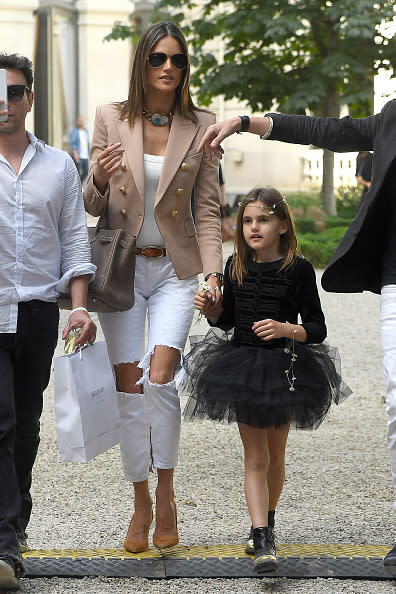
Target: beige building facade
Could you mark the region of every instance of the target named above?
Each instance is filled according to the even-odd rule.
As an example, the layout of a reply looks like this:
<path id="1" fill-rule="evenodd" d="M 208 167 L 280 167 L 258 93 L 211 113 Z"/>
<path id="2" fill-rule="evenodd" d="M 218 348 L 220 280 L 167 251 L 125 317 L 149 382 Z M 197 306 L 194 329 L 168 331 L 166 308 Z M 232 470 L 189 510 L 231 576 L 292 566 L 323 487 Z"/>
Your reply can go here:
<path id="1" fill-rule="evenodd" d="M 138 22 L 143 25 L 149 20 L 155 0 L 0 0 L 0 51 L 17 52 L 32 58 L 35 66 L 35 107 L 27 126 L 48 143 L 68 150 L 70 131 L 77 115 L 83 115 L 88 131 L 92 133 L 96 104 L 122 100 L 127 96 L 131 53 L 131 41 L 103 41 L 116 20 L 125 23 Z M 246 134 L 231 137 L 225 141 L 224 173 L 228 200 L 232 202 L 236 194 L 242 194 L 257 185 L 273 185 L 285 192 L 318 188 L 321 182 L 321 151 L 303 146 L 261 141 L 257 136 Z M 356 152 L 336 156 L 335 173 L 335 184 L 354 184 Z M 379 110 L 390 97 L 396 97 L 396 85 L 387 75 L 375 77 L 375 110 Z M 235 101 L 226 102 L 219 96 L 211 106 L 220 120 L 238 114 L 251 114 L 249 108 Z M 222 47 L 219 41 L 213 49 L 221 61 Z M 396 22 L 392 28 L 396 33 Z"/>
<path id="2" fill-rule="evenodd" d="M 104 38 L 110 31 L 114 21 L 128 22 L 132 11 L 130 0 L 0 0 L 0 51 L 16 52 L 33 59 L 35 74 L 34 88 L 35 94 L 34 110 L 27 124 L 38 136 L 51 144 L 68 150 L 69 134 L 77 115 L 82 115 L 90 132 L 92 131 L 96 104 L 124 99 L 127 94 L 130 58 L 130 46 L 128 42 L 105 42 Z"/>

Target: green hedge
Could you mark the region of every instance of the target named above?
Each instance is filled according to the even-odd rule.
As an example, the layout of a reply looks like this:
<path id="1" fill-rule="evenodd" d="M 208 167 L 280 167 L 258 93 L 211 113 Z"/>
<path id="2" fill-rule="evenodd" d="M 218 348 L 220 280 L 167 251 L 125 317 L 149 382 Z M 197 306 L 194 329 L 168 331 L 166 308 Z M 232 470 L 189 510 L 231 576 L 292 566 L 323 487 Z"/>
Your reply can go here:
<path id="1" fill-rule="evenodd" d="M 299 250 L 312 264 L 315 268 L 325 268 L 340 241 L 345 233 L 347 226 L 339 226 L 328 229 L 321 234 L 307 233 L 298 235 L 298 244 Z"/>
<path id="2" fill-rule="evenodd" d="M 296 230 L 298 234 L 312 233 L 316 233 L 315 221 L 313 219 L 309 218 L 296 218 L 295 221 Z"/>
<path id="3" fill-rule="evenodd" d="M 361 197 L 362 187 L 357 185 L 355 186 L 342 186 L 338 187 L 336 195 L 336 199 L 337 211 L 338 216 L 345 218 L 353 218 L 357 212 Z"/>
<path id="4" fill-rule="evenodd" d="M 353 218 L 344 217 L 338 216 L 330 216 L 332 217 L 327 217 L 325 220 L 326 229 L 337 227 L 350 226 L 348 225 L 352 222 Z"/>
<path id="5" fill-rule="evenodd" d="M 295 208 L 301 208 L 305 211 L 307 207 L 312 206 L 322 207 L 322 204 L 319 192 L 296 192 L 287 195 L 286 197 L 289 205 L 292 210 Z"/>
<path id="6" fill-rule="evenodd" d="M 299 250 L 316 268 L 324 268 L 328 263 L 335 250 L 356 213 L 360 199 L 361 189 L 359 186 L 341 186 L 336 191 L 337 216 L 326 217 L 324 223 L 326 228 L 324 232 L 318 233 L 313 219 L 305 217 L 308 206 L 313 206 L 322 207 L 321 201 L 319 193 L 301 192 L 297 192 L 288 196 L 287 200 L 292 209 L 297 207 L 303 210 L 305 216 L 299 217 L 295 219 Z"/>

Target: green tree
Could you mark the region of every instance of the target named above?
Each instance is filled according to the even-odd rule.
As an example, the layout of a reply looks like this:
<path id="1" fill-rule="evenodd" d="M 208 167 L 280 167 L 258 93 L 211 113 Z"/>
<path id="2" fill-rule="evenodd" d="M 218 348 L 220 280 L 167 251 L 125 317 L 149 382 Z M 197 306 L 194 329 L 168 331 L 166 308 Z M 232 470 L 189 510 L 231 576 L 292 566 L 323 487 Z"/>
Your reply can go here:
<path id="1" fill-rule="evenodd" d="M 267 111 L 274 105 L 280 111 L 292 113 L 310 113 L 323 117 L 339 117 L 341 105 L 348 104 L 354 116 L 364 116 L 372 113 L 373 95 L 373 77 L 380 68 L 390 70 L 396 66 L 396 45 L 391 39 L 391 33 L 386 33 L 386 24 L 391 22 L 395 14 L 395 0 L 272 0 L 237 0 L 231 1 L 217 0 L 159 0 L 156 6 L 159 11 L 170 10 L 173 20 L 179 23 L 188 36 L 196 61 L 192 80 L 201 103 L 208 104 L 214 96 L 222 95 L 227 99 L 236 98 L 247 103 L 253 111 Z M 322 200 L 327 214 L 336 214 L 333 180 L 334 154 L 324 150 L 323 165 Z M 219 38 L 223 39 L 224 49 L 221 61 L 210 50 L 210 42 Z M 195 14 L 199 6 L 199 18 L 191 19 L 191 14 Z"/>

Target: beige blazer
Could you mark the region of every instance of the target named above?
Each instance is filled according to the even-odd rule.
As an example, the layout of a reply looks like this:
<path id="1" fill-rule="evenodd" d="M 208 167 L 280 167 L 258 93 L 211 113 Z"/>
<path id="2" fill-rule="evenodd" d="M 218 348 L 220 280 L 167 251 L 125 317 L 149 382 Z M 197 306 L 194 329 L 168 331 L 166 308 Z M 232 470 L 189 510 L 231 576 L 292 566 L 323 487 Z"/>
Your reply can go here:
<path id="1" fill-rule="evenodd" d="M 185 278 L 199 273 L 222 272 L 223 268 L 221 235 L 218 160 L 209 161 L 197 148 L 208 125 L 214 123 L 215 117 L 213 113 L 197 111 L 198 124 L 183 118 L 176 112 L 172 122 L 154 207 L 155 218 L 169 255 L 179 278 Z M 122 228 L 137 236 L 143 223 L 145 206 L 144 197 L 143 130 L 142 117 L 136 120 L 131 129 L 127 122 L 119 119 L 119 110 L 113 105 L 102 105 L 97 108 L 91 148 L 91 157 L 90 169 L 84 195 L 85 208 L 91 215 L 106 217 L 106 206 L 108 206 L 108 223 L 111 228 Z M 100 194 L 93 183 L 93 172 L 98 154 L 110 144 L 121 142 L 124 152 L 123 160 L 118 170 L 113 173 L 104 195 Z M 195 188 L 195 224 L 191 210 L 191 192 Z"/>

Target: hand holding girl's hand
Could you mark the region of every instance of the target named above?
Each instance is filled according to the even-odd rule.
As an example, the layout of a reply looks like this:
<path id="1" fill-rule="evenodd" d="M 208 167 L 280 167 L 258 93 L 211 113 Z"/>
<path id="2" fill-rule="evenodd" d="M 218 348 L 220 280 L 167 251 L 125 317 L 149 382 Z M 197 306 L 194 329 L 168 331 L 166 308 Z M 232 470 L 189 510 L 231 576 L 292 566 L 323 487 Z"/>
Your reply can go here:
<path id="1" fill-rule="evenodd" d="M 122 161 L 122 155 L 125 149 L 121 148 L 121 143 L 111 143 L 105 150 L 98 154 L 95 168 L 93 173 L 94 183 L 98 190 L 102 193 L 105 191 L 108 182 L 114 172 L 120 165 Z"/>
<path id="2" fill-rule="evenodd" d="M 196 294 L 194 298 L 194 305 L 196 309 L 200 311 L 202 315 L 209 319 L 211 322 L 215 323 L 221 314 L 222 308 L 221 304 L 213 301 L 210 295 L 207 291 L 199 290 Z"/>
<path id="3" fill-rule="evenodd" d="M 276 321 L 271 319 L 264 319 L 253 324 L 252 329 L 255 334 L 264 341 L 268 341 L 274 339 L 282 338 L 288 335 L 286 328 L 286 324 L 281 322 Z"/>
<path id="4" fill-rule="evenodd" d="M 213 302 L 217 304 L 221 303 L 222 299 L 222 296 L 221 287 L 219 284 L 219 280 L 217 277 L 211 276 L 206 279 L 206 284 L 208 288 L 207 290 L 207 294 L 212 301 Z"/>

